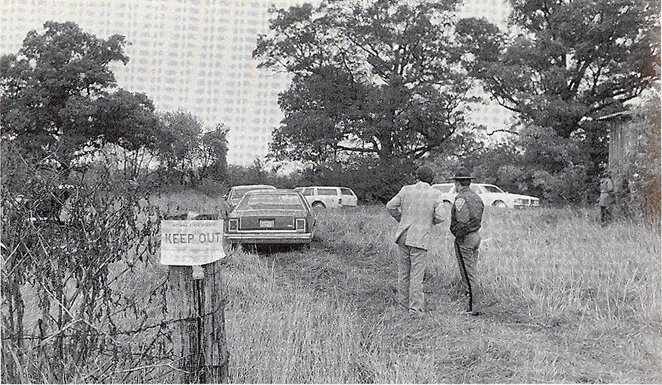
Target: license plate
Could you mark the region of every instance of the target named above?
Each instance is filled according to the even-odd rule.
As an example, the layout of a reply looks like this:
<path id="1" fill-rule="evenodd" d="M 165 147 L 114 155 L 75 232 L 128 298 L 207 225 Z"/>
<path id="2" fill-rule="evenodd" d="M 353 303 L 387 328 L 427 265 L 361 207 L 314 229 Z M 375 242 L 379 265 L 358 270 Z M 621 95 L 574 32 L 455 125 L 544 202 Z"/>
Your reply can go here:
<path id="1" fill-rule="evenodd" d="M 259 226 L 262 228 L 273 228 L 275 224 L 275 220 L 271 219 L 272 220 L 259 220 Z"/>

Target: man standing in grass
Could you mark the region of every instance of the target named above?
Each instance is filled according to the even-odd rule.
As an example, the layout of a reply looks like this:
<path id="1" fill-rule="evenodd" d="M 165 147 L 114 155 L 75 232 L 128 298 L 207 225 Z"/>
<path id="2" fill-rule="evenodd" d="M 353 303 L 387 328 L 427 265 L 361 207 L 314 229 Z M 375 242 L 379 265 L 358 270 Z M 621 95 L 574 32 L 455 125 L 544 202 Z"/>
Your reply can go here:
<path id="1" fill-rule="evenodd" d="M 614 185 L 610 175 L 609 171 L 605 171 L 602 175 L 600 182 L 600 194 L 599 198 L 600 214 L 600 219 L 603 226 L 611 222 L 612 218 L 612 214 L 613 206 L 615 201 L 614 194 Z"/>
<path id="2" fill-rule="evenodd" d="M 398 245 L 398 265 L 397 302 L 415 316 L 423 314 L 424 308 L 423 276 L 425 272 L 430 233 L 433 225 L 442 222 L 444 213 L 441 193 L 430 185 L 434 178 L 434 171 L 429 166 L 421 166 L 416 170 L 417 184 L 403 186 L 398 194 L 389 201 L 386 206 L 392 216 L 399 222 L 395 236 L 395 241 Z"/>
<path id="3" fill-rule="evenodd" d="M 478 260 L 478 250 L 481 239 L 478 233 L 481 224 L 484 205 L 480 197 L 470 189 L 472 177 L 467 169 L 461 169 L 454 178 L 457 194 L 451 210 L 451 218 L 450 231 L 455 237 L 455 251 L 462 279 L 466 286 L 466 293 L 468 297 L 468 305 L 465 311 L 473 315 L 480 315 L 476 305 L 478 301 L 476 297 L 477 291 L 476 265 Z"/>

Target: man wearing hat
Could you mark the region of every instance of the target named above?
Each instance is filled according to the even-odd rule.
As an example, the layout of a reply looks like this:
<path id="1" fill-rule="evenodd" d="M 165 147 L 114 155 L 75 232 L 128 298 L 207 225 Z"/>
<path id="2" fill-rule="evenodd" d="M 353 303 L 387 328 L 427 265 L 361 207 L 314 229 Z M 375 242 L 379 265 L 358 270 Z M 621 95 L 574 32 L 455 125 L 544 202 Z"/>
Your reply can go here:
<path id="1" fill-rule="evenodd" d="M 399 222 L 396 230 L 395 241 L 398 245 L 398 265 L 397 302 L 415 316 L 423 314 L 424 308 L 423 278 L 426 266 L 427 252 L 430 242 L 430 233 L 432 226 L 443 221 L 444 212 L 441 192 L 430 186 L 434 178 L 434 171 L 429 166 L 421 166 L 416 170 L 417 184 L 403 186 L 399 193 L 388 202 L 386 206 L 392 216 Z"/>
<path id="2" fill-rule="evenodd" d="M 455 237 L 455 251 L 462 279 L 466 286 L 468 301 L 465 311 L 474 315 L 479 314 L 476 304 L 477 287 L 476 266 L 478 258 L 478 250 L 481 239 L 478 233 L 481 224 L 484 205 L 480 197 L 470 189 L 472 177 L 467 169 L 461 169 L 454 177 L 457 194 L 451 210 L 451 218 L 450 231 Z"/>

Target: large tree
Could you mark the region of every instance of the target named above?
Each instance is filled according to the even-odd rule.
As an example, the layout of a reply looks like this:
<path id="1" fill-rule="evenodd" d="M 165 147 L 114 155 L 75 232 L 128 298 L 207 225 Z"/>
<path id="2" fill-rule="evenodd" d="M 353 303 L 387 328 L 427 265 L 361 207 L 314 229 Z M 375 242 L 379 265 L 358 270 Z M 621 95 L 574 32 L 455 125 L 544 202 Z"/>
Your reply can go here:
<path id="1" fill-rule="evenodd" d="M 604 165 L 607 153 L 606 141 L 607 126 L 594 119 L 625 109 L 624 103 L 638 96 L 659 77 L 659 5 L 657 1 L 629 0 L 509 0 L 512 7 L 509 33 L 504 32 L 483 19 L 466 19 L 458 22 L 457 31 L 466 48 L 465 60 L 472 76 L 480 80 L 483 86 L 500 105 L 513 112 L 525 126 L 549 129 L 562 141 L 582 142 L 591 174 Z"/>
<path id="2" fill-rule="evenodd" d="M 59 23 L 50 21 L 45 23 L 43 32 L 32 31 L 28 33 L 18 53 L 0 56 L 1 120 L 3 141 L 35 162 L 45 159 L 53 159 L 58 166 L 66 170 L 79 157 L 109 143 L 121 146 L 132 152 L 142 147 L 155 147 L 159 137 L 159 125 L 154 113 L 154 106 L 146 95 L 122 90 L 111 92 L 116 86 L 115 77 L 110 67 L 113 62 L 127 63 L 129 59 L 124 52 L 124 37 L 116 34 L 104 40 L 83 31 L 73 22 Z"/>
<path id="3" fill-rule="evenodd" d="M 308 4 L 282 9 L 271 8 L 270 34 L 259 36 L 253 56 L 259 60 L 259 67 L 289 72 L 293 77 L 289 90 L 280 95 L 279 103 L 286 116 L 274 133 L 271 149 L 278 157 L 321 162 L 349 154 L 366 154 L 387 161 L 397 158 L 416 159 L 436 151 L 442 151 L 456 133 L 470 128 L 464 117 L 469 87 L 459 62 L 461 56 L 452 33 L 452 13 L 459 1 L 413 1 L 379 0 L 372 2 L 341 0 L 323 2 L 317 7 Z"/>

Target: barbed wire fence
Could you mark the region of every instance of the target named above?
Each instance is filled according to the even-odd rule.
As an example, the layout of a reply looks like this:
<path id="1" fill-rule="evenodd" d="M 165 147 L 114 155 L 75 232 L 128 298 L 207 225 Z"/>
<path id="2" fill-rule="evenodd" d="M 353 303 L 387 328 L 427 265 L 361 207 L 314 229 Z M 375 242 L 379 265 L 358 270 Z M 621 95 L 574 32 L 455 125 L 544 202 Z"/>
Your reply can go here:
<path id="1" fill-rule="evenodd" d="M 168 319 L 166 302 L 167 270 L 159 267 L 157 261 L 159 221 L 165 214 L 150 202 L 151 187 L 114 176 L 110 166 L 98 163 L 82 172 L 61 171 L 48 173 L 16 154 L 3 157 L 4 172 L 2 178 L 2 234 L 0 247 L 2 280 L 2 381 L 10 383 L 25 382 L 170 382 L 177 377 L 182 357 L 174 358 L 171 341 L 173 326 L 189 319 Z"/>

